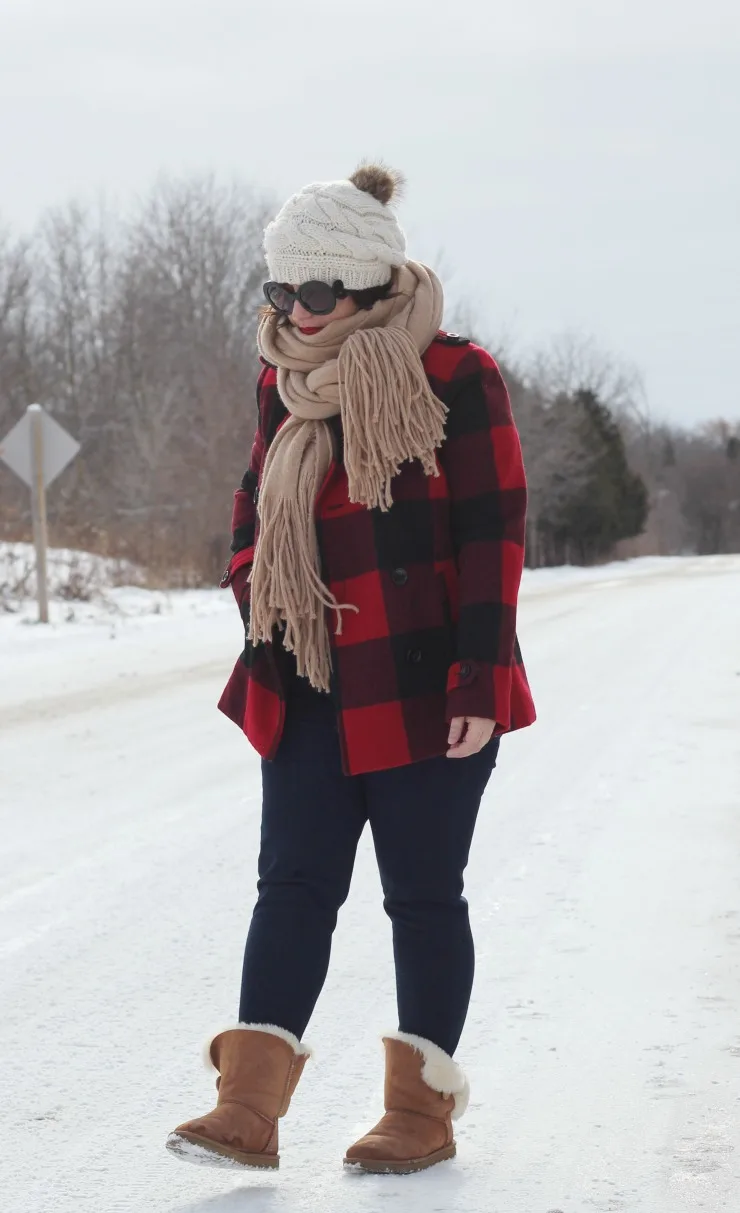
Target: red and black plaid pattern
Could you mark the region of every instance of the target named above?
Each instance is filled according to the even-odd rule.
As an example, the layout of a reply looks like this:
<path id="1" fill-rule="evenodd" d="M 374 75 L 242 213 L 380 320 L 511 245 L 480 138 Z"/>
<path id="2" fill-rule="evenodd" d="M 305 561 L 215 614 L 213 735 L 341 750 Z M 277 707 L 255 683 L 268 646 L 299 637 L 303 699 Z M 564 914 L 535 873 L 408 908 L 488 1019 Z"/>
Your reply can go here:
<path id="1" fill-rule="evenodd" d="M 343 612 L 342 633 L 332 636 L 332 693 L 337 709 L 345 773 L 354 774 L 400 766 L 446 752 L 448 723 L 454 716 L 475 716 L 496 720 L 496 734 L 528 726 L 536 717 L 516 637 L 516 605 L 524 558 L 526 487 L 520 446 L 505 386 L 495 362 L 485 351 L 461 339 L 440 335 L 423 360 L 433 392 L 449 407 L 445 441 L 438 453 L 439 476 L 427 478 L 418 462 L 407 462 L 392 483 L 393 507 L 386 513 L 351 503 L 341 454 L 332 466 L 317 500 L 315 514 L 324 580 L 340 602 L 357 605 L 358 612 Z M 218 704 L 266 758 L 274 757 L 281 737 L 284 714 L 283 652 L 278 637 L 272 645 L 247 646 Z M 264 454 L 287 413 L 278 395 L 275 369 L 266 366 L 257 385 L 260 420 L 249 469 L 234 499 L 232 558 L 221 584 L 233 586 L 247 627 L 249 575 L 258 525 L 257 496 Z M 339 419 L 333 421 L 341 452 Z"/>

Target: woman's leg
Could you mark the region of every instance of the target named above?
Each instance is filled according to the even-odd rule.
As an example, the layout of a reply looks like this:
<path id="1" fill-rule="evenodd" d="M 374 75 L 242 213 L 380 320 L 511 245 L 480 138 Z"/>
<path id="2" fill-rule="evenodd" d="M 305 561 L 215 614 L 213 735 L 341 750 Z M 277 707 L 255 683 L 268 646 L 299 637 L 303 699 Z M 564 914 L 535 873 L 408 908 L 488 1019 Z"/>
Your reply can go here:
<path id="1" fill-rule="evenodd" d="M 474 948 L 462 882 L 481 798 L 494 766 L 499 741 L 490 742 L 480 753 L 461 760 L 439 758 L 364 777 L 370 819 L 385 897 L 384 906 L 392 922 L 400 1030 L 427 1039 L 452 1056 L 458 1044 L 468 1010 L 474 971 Z"/>
<path id="2" fill-rule="evenodd" d="M 335 711 L 328 697 L 299 687 L 289 701 L 284 735 L 275 761 L 263 763 L 263 808 L 258 895 L 245 949 L 240 1008 L 240 1022 L 273 1024 L 302 1037 L 326 978 L 338 909 L 347 897 L 357 846 L 366 818 L 361 782 L 342 773 Z"/>

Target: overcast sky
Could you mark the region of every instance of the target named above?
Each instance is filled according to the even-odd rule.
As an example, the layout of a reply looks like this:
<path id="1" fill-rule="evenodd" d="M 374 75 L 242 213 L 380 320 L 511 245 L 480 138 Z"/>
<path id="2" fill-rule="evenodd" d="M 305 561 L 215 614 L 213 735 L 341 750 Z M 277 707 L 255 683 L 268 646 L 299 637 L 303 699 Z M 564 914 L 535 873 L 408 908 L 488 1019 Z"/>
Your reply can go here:
<path id="1" fill-rule="evenodd" d="M 410 187 L 402 213 L 414 256 L 443 261 L 449 296 L 464 297 L 493 336 L 504 333 L 520 351 L 572 328 L 594 336 L 604 347 L 639 365 L 654 415 L 688 423 L 722 414 L 740 419 L 740 3 L 736 0 L 479 0 L 446 4 L 425 0 L 0 0 L 0 218 L 19 229 L 31 226 L 44 208 L 71 198 L 129 201 L 161 172 L 213 171 L 225 180 L 238 176 L 285 196 L 308 181 L 348 175 L 361 156 L 381 156 L 407 173 Z"/>

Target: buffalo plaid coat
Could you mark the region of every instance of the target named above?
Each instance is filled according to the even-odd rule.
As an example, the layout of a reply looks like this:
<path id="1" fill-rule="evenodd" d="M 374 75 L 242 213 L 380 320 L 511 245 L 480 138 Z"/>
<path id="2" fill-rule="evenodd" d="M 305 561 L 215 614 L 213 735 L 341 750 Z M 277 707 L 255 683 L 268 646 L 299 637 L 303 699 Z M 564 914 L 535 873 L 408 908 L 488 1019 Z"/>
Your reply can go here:
<path id="1" fill-rule="evenodd" d="M 427 478 L 418 462 L 406 462 L 392 483 L 393 506 L 387 513 L 350 502 L 342 455 L 340 418 L 333 419 L 337 452 L 316 502 L 315 515 L 324 581 L 339 601 L 357 605 L 359 612 L 344 612 L 342 635 L 332 635 L 332 697 L 336 705 L 344 771 L 350 775 L 401 766 L 446 753 L 449 720 L 466 715 L 496 720 L 496 735 L 532 724 L 535 712 L 516 636 L 516 608 L 524 554 L 526 487 L 520 445 L 503 379 L 492 357 L 463 338 L 440 334 L 423 359 L 433 392 L 449 407 L 445 440 L 437 455 L 439 476 Z M 286 656 L 277 631 L 272 644 L 253 646 L 248 639 L 219 703 L 221 710 L 240 726 L 262 757 L 272 760 L 280 744 L 285 714 Z M 257 387 L 259 423 L 248 470 L 234 498 L 232 553 L 221 584 L 233 587 L 248 634 L 249 573 L 259 526 L 258 497 L 264 456 L 287 411 L 278 394 L 276 369 L 265 365 Z"/>

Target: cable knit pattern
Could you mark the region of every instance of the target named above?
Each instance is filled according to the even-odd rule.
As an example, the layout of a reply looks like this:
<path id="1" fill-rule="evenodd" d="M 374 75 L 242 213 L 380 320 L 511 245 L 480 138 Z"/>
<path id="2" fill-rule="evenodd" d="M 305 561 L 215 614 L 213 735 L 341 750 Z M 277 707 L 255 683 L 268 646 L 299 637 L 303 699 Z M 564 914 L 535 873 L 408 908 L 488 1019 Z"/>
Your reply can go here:
<path id="1" fill-rule="evenodd" d="M 275 281 L 297 285 L 314 279 L 331 284 L 340 279 L 348 290 L 360 290 L 383 285 L 389 281 L 393 270 L 406 264 L 406 239 L 394 211 L 369 193 L 359 189 L 349 180 L 308 185 L 288 200 L 276 218 L 266 229 L 264 244 L 270 277 Z"/>

